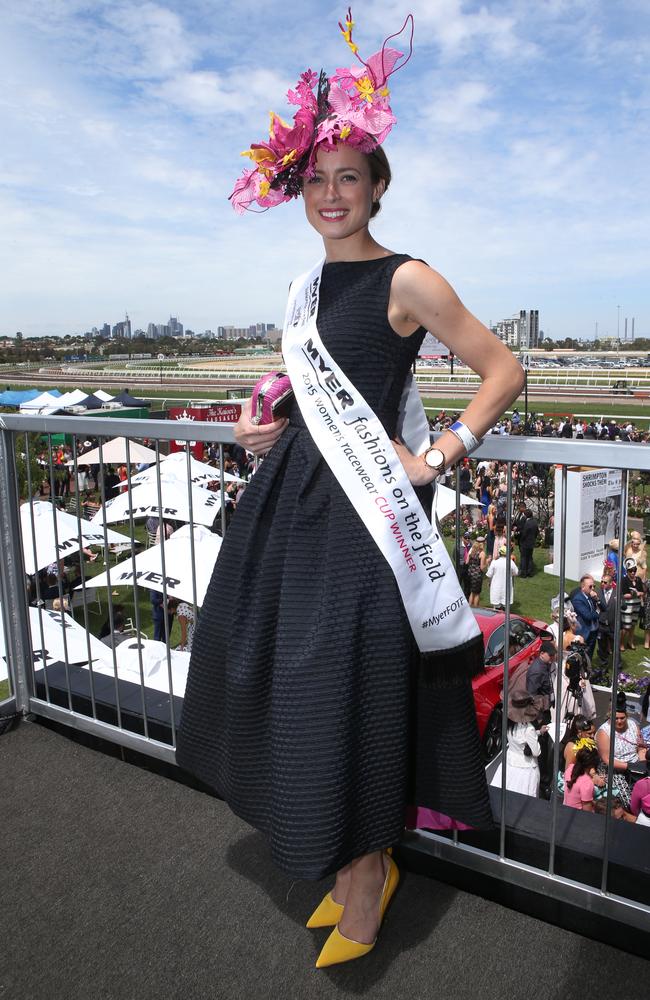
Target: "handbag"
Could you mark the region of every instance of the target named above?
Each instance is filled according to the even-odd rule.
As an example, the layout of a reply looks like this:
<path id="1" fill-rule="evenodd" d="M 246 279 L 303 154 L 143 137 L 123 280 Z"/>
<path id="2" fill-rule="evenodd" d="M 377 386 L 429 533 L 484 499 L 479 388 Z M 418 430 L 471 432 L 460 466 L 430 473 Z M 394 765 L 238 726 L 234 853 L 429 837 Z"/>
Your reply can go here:
<path id="1" fill-rule="evenodd" d="M 281 417 L 287 416 L 293 396 L 293 392 L 289 376 L 284 373 L 273 371 L 264 375 L 256 382 L 252 392 L 251 401 L 251 422 L 256 425 L 271 423 Z"/>

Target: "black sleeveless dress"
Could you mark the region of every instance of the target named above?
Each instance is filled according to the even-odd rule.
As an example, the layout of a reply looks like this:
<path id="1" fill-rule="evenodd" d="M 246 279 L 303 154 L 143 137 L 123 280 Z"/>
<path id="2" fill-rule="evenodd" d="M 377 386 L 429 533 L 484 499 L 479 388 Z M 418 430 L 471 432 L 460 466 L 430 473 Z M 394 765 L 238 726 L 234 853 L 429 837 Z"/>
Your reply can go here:
<path id="1" fill-rule="evenodd" d="M 441 655 L 421 654 L 414 640 L 392 571 L 315 445 L 294 402 L 287 429 L 265 459 L 244 494 L 226 534 L 200 616 L 193 649 L 178 739 L 177 762 L 222 795 L 236 814 L 267 835 L 275 863 L 294 878 L 318 878 L 334 872 L 354 858 L 399 841 L 408 804 L 427 806 L 482 829 L 492 825 L 470 679 L 482 669 L 482 639 Z M 376 412 L 390 437 L 394 435 L 402 387 L 424 337 L 423 329 L 404 339 L 389 327 L 387 312 L 392 275 L 410 257 L 395 255 L 374 260 L 324 265 L 317 325 L 324 344 Z M 310 555 L 317 550 L 325 567 L 314 573 Z M 431 511 L 431 489 L 419 491 L 425 510 Z"/>

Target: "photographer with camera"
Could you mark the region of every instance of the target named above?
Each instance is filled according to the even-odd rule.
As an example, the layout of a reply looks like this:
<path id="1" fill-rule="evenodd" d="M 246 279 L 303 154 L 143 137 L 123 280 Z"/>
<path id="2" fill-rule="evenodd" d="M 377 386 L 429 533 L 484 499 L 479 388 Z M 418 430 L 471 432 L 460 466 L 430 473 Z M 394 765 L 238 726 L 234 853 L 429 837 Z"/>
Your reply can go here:
<path id="1" fill-rule="evenodd" d="M 577 632 L 578 627 L 577 616 L 572 609 L 565 609 L 563 641 L 563 658 L 561 708 L 563 721 L 569 721 L 575 714 L 581 714 L 590 719 L 594 719 L 596 715 L 595 701 L 589 678 L 591 674 L 591 662 L 587 653 L 585 641 Z"/>

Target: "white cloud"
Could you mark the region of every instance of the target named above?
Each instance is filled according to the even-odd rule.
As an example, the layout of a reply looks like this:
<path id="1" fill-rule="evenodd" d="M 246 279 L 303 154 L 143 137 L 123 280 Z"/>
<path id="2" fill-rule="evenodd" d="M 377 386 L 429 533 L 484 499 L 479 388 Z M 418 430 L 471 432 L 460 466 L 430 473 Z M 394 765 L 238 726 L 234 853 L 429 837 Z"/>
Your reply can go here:
<path id="1" fill-rule="evenodd" d="M 500 116 L 498 112 L 486 106 L 492 97 L 493 91 L 488 85 L 481 81 L 467 80 L 452 88 L 440 91 L 434 82 L 430 88 L 426 87 L 432 96 L 425 106 L 425 116 L 433 125 L 450 128 L 457 132 L 477 132 L 493 126 L 498 122 Z"/>

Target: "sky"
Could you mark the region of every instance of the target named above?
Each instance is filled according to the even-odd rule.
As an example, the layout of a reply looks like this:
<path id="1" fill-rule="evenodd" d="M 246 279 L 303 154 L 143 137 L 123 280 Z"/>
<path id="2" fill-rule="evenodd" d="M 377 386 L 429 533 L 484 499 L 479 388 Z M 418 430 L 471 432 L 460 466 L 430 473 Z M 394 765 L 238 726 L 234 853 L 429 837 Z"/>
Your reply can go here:
<path id="1" fill-rule="evenodd" d="M 332 70 L 354 61 L 337 28 L 347 8 L 309 0 L 297 4 L 205 1 L 0 0 L 0 220 L 0 335 L 74 334 L 131 316 L 134 329 L 175 316 L 197 333 L 219 325 L 282 321 L 288 282 L 323 255 L 318 235 L 306 223 L 300 200 L 258 214 L 235 215 L 227 198 L 245 163 L 239 153 L 267 135 L 269 109 L 291 117 L 285 94 L 305 68 Z M 539 308 L 540 327 L 551 338 L 613 336 L 634 316 L 636 336 L 650 336 L 650 72 L 650 4 L 645 0 L 502 0 L 498 2 L 359 0 L 353 8 L 356 41 L 366 58 L 413 12 L 415 19 L 414 53 L 409 65 L 391 79 L 391 104 L 398 121 L 385 143 L 394 178 L 372 232 L 383 246 L 424 259 L 449 280 L 469 309 L 488 325 L 523 309 Z"/>

